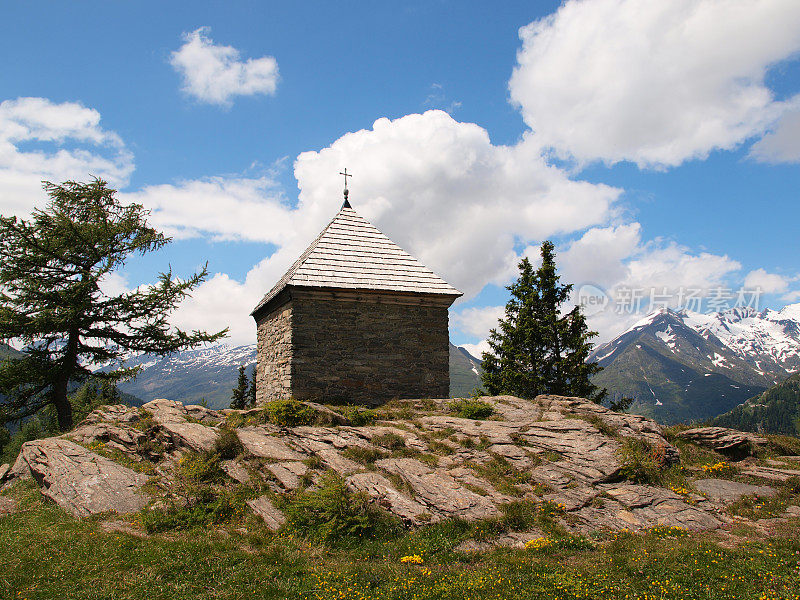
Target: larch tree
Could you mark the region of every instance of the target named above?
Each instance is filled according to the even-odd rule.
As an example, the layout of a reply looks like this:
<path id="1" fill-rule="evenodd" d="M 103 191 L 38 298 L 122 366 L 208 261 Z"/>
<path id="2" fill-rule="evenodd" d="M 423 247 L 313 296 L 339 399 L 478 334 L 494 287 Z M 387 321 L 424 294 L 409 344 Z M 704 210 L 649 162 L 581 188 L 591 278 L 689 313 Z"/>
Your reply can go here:
<path id="1" fill-rule="evenodd" d="M 232 390 L 232 394 L 230 408 L 240 410 L 246 408 L 248 401 L 248 379 L 245 366 L 241 365 L 238 370 L 238 377 L 237 386 Z"/>
<path id="2" fill-rule="evenodd" d="M 129 355 L 139 353 L 165 355 L 222 338 L 227 332 L 185 331 L 170 325 L 168 318 L 175 309 L 207 275 L 206 267 L 185 279 L 175 278 L 170 270 L 160 274 L 154 284 L 111 296 L 103 291 L 103 282 L 110 274 L 121 271 L 129 257 L 157 251 L 171 240 L 147 224 L 149 212 L 138 204 L 122 204 L 104 180 L 96 179 L 88 183 L 66 182 L 62 184 L 44 183 L 50 201 L 44 209 L 35 209 L 30 220 L 0 216 L 0 340 L 22 346 L 22 355 L 7 359 L 0 366 L 0 393 L 6 396 L 0 403 L 0 423 L 19 420 L 51 405 L 55 410 L 61 431 L 73 427 L 72 407 L 67 395 L 76 385 L 91 378 L 116 382 L 135 374 L 136 369 L 124 368 L 121 363 Z"/>
<path id="3" fill-rule="evenodd" d="M 511 394 L 531 399 L 540 393 L 584 397 L 601 404 L 608 393 L 591 383 L 591 377 L 602 369 L 598 364 L 587 361 L 592 348 L 591 340 L 598 334 L 589 330 L 579 305 L 564 313 L 561 308 L 568 301 L 572 288 L 572 284 L 562 284 L 556 270 L 554 245 L 546 240 L 541 247 L 542 265 L 536 270 L 526 257 L 519 264 L 520 276 L 508 288 L 511 296 L 505 307 L 505 317 L 499 320 L 498 328 L 491 330 L 488 342 L 492 351 L 483 353 L 483 384 L 489 394 Z"/>

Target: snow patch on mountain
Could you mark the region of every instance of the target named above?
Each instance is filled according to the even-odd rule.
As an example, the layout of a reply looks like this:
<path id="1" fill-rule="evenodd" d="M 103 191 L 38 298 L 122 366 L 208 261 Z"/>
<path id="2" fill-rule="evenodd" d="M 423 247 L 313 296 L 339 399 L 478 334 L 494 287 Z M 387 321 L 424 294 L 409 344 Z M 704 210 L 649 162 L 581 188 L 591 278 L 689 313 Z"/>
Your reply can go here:
<path id="1" fill-rule="evenodd" d="M 659 339 L 666 345 L 674 352 L 676 349 L 676 337 L 670 325 L 667 325 L 666 330 L 662 331 L 656 331 L 654 335 Z"/>
<path id="2" fill-rule="evenodd" d="M 678 313 L 684 323 L 698 331 L 705 337 L 713 335 L 740 357 L 751 364 L 761 373 L 770 373 L 779 378 L 792 373 L 800 369 L 800 303 L 789 305 L 778 311 L 767 309 L 759 312 L 750 307 L 738 307 L 719 313 L 703 314 L 685 311 Z"/>

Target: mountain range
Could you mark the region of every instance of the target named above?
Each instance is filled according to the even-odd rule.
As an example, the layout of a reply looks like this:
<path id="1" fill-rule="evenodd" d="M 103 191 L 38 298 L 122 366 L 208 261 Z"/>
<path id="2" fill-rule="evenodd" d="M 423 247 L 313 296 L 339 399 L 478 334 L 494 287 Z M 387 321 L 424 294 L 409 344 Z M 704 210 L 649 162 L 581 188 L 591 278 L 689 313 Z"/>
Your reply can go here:
<path id="1" fill-rule="evenodd" d="M 239 366 L 244 364 L 250 378 L 256 362 L 256 345 L 232 346 L 219 344 L 208 347 L 180 352 L 167 357 L 161 357 L 145 354 L 126 361 L 126 366 L 140 366 L 140 371 L 134 380 L 119 384 L 119 390 L 147 401 L 157 398 L 179 400 L 186 404 L 206 403 L 211 409 L 227 408 L 230 403 L 232 389 L 236 386 Z M 453 397 L 466 396 L 480 383 L 481 362 L 463 349 L 450 344 L 450 392 Z"/>
<path id="2" fill-rule="evenodd" d="M 800 373 L 796 373 L 787 379 L 757 396 L 736 407 L 732 410 L 713 419 L 712 425 L 762 433 L 767 433 L 800 436 Z"/>
<path id="3" fill-rule="evenodd" d="M 707 419 L 726 412 L 783 380 L 800 368 L 800 304 L 792 304 L 778 311 L 770 309 L 759 311 L 749 308 L 735 308 L 723 312 L 707 314 L 664 309 L 651 313 L 611 341 L 596 348 L 589 359 L 596 361 L 605 369 L 594 378 L 594 383 L 607 388 L 612 395 L 632 397 L 635 401 L 630 410 L 666 423 Z"/>

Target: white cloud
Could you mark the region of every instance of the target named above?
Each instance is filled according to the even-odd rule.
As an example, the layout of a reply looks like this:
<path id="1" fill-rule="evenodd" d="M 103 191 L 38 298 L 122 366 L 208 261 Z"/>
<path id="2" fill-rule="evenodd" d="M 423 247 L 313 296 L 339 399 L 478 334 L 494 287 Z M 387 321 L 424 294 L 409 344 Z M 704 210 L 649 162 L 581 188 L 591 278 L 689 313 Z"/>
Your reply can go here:
<path id="1" fill-rule="evenodd" d="M 504 282 L 509 268 L 516 260 L 514 243 L 538 240 L 560 233 L 571 233 L 609 220 L 621 190 L 603 185 L 571 180 L 564 171 L 547 164 L 533 144 L 526 138 L 514 146 L 494 146 L 487 132 L 476 124 L 458 122 L 443 111 L 430 111 L 393 120 L 379 118 L 371 129 L 346 134 L 321 151 L 301 153 L 294 166 L 300 190 L 300 211 L 317 210 L 341 197 L 341 181 L 335 175 L 345 166 L 354 173 L 350 198 L 354 208 L 421 261 L 471 297 L 490 281 Z"/>
<path id="2" fill-rule="evenodd" d="M 150 187 L 125 197 L 151 207 L 153 223 L 179 237 L 196 235 L 274 243 L 279 249 L 253 269 L 241 284 L 220 273 L 198 288 L 176 316 L 175 322 L 186 328 L 196 323 L 232 323 L 234 344 L 252 341 L 254 328 L 248 314 L 260 297 L 271 287 L 342 205 L 340 172 L 345 165 L 354 173 L 350 199 L 355 209 L 408 251 L 471 297 L 490 280 L 505 281 L 517 258 L 513 247 L 517 240 L 538 240 L 556 233 L 571 232 L 608 220 L 620 190 L 606 186 L 571 181 L 563 171 L 547 165 L 535 150 L 524 142 L 515 147 L 493 146 L 486 131 L 474 124 L 458 122 L 442 111 L 430 111 L 393 120 L 379 119 L 371 129 L 347 134 L 322 151 L 301 153 L 294 165 L 301 196 L 296 207 L 288 206 L 269 178 L 216 178 Z"/>
<path id="3" fill-rule="evenodd" d="M 601 310 L 586 310 L 588 326 L 599 333 L 598 341 L 606 341 L 640 318 L 643 313 L 659 307 L 658 302 L 665 302 L 674 309 L 686 305 L 686 296 L 690 290 L 698 290 L 699 297 L 706 297 L 716 288 L 722 286 L 741 269 L 741 264 L 729 257 L 706 252 L 696 253 L 689 248 L 676 243 L 662 240 L 642 241 L 640 224 L 635 222 L 616 226 L 592 228 L 557 253 L 557 263 L 564 282 L 574 283 L 576 293 L 582 284 L 591 284 L 607 294 L 608 304 Z M 630 293 L 640 298 L 639 302 L 627 302 Z"/>
<path id="4" fill-rule="evenodd" d="M 121 195 L 125 200 L 142 204 L 151 210 L 151 223 L 175 238 L 207 236 L 215 240 L 257 241 L 282 245 L 295 238 L 293 213 L 276 182 L 268 176 L 253 178 L 234 176 L 230 177 L 210 177 L 200 180 L 190 180 L 177 183 L 148 186 L 137 192 Z"/>
<path id="5" fill-rule="evenodd" d="M 505 306 L 487 306 L 485 307 L 475 307 L 464 309 L 459 312 L 455 312 L 451 314 L 451 324 L 453 324 L 461 331 L 476 337 L 483 338 L 488 337 L 490 330 L 498 326 L 498 320 L 505 315 Z"/>
<path id="6" fill-rule="evenodd" d="M 797 290 L 786 293 L 781 299 L 786 302 L 796 302 L 800 300 L 800 290 Z"/>
<path id="7" fill-rule="evenodd" d="M 269 56 L 241 61 L 239 50 L 230 46 L 216 45 L 207 35 L 211 29 L 207 27 L 202 27 L 183 36 L 185 43 L 171 55 L 171 65 L 183 76 L 183 91 L 201 101 L 222 106 L 231 106 L 233 96 L 245 96 L 259 94 L 273 95 L 276 91 L 278 79 L 278 65 L 274 57 Z"/>
<path id="8" fill-rule="evenodd" d="M 766 72 L 773 65 L 800 50 L 800 4 L 795 0 L 675 0 L 664 2 L 647 0 L 572 0 L 564 3 L 557 12 L 519 30 L 523 45 L 509 85 L 512 101 L 520 106 L 525 122 L 533 129 L 538 142 L 580 162 L 602 160 L 611 163 L 627 160 L 644 167 L 672 167 L 692 158 L 702 158 L 715 149 L 731 149 L 752 136 L 761 134 L 786 108 L 763 83 Z"/>
<path id="9" fill-rule="evenodd" d="M 773 130 L 752 146 L 750 150 L 750 157 L 762 162 L 775 163 L 800 163 L 800 107 L 786 112 L 776 124 Z M 794 99 L 795 106 L 800 105 L 800 100 Z"/>
<path id="10" fill-rule="evenodd" d="M 99 112 L 73 102 L 56 103 L 44 98 L 23 97 L 0 102 L 0 213 L 27 216 L 35 205 L 42 205 L 45 199 L 41 184 L 43 180 L 61 182 L 70 179 L 84 181 L 90 174 L 106 179 L 114 186 L 125 186 L 134 168 L 133 157 L 126 149 L 118 135 L 101 127 Z M 29 143 L 35 143 L 39 149 L 22 149 Z"/>
<path id="11" fill-rule="evenodd" d="M 790 279 L 781 275 L 769 273 L 763 268 L 759 268 L 748 273 L 744 281 L 745 288 L 752 289 L 758 289 L 763 293 L 769 294 L 774 293 L 781 293 L 788 290 Z"/>

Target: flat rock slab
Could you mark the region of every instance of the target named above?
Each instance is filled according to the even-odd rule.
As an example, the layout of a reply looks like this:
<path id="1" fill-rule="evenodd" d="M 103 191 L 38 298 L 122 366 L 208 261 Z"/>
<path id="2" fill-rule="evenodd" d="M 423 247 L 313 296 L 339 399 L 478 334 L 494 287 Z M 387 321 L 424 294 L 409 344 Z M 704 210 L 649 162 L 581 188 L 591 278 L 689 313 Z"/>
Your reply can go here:
<path id="1" fill-rule="evenodd" d="M 155 421 L 170 435 L 177 446 L 183 446 L 198 452 L 211 450 L 218 437 L 218 431 L 210 426 L 188 420 L 191 416 L 192 420 L 202 420 L 208 416 L 209 410 L 199 406 L 192 406 L 192 413 L 180 402 L 163 399 L 157 399 L 143 405 L 143 408 L 151 413 Z"/>
<path id="2" fill-rule="evenodd" d="M 405 480 L 414 492 L 415 500 L 428 507 L 429 512 L 471 520 L 483 519 L 498 516 L 501 512 L 490 499 L 473 492 L 462 486 L 450 475 L 442 470 L 435 470 L 414 459 L 408 458 L 384 459 L 376 462 L 377 466 Z"/>
<path id="3" fill-rule="evenodd" d="M 177 446 L 183 446 L 197 452 L 210 451 L 213 447 L 219 436 L 218 431 L 211 427 L 197 423 L 187 422 L 167 422 L 161 424 L 164 430 L 168 432 Z"/>
<path id="4" fill-rule="evenodd" d="M 140 490 L 148 480 L 146 476 L 96 454 L 73 442 L 60 438 L 48 438 L 23 444 L 18 462 L 24 462 L 42 489 L 42 493 L 54 501 L 65 510 L 78 517 L 110 511 L 121 513 L 131 513 L 142 509 L 149 500 Z"/>
<path id="5" fill-rule="evenodd" d="M 354 490 L 364 492 L 376 500 L 379 505 L 388 510 L 409 524 L 416 525 L 433 522 L 440 520 L 439 516 L 432 513 L 423 505 L 395 489 L 386 477 L 376 472 L 354 474 L 347 478 L 348 485 Z"/>
<path id="6" fill-rule="evenodd" d="M 770 467 L 753 466 L 742 470 L 743 474 L 749 475 L 763 479 L 779 482 L 784 482 L 793 477 L 800 477 L 800 470 L 788 469 L 782 469 Z"/>
<path id="7" fill-rule="evenodd" d="M 297 461 L 285 461 L 287 462 L 273 463 L 265 466 L 276 478 L 283 488 L 290 491 L 297 489 L 301 484 L 301 479 L 309 469 L 304 463 Z"/>
<path id="8" fill-rule="evenodd" d="M 143 531 L 134 527 L 129 523 L 119 520 L 110 520 L 108 521 L 102 521 L 98 524 L 103 530 L 109 533 L 122 533 L 143 539 L 149 537 L 149 535 Z"/>
<path id="9" fill-rule="evenodd" d="M 790 505 L 785 509 L 784 514 L 789 517 L 800 517 L 800 506 L 792 505 Z"/>
<path id="10" fill-rule="evenodd" d="M 143 405 L 142 408 L 150 412 L 153 416 L 154 420 L 161 424 L 168 422 L 181 422 L 186 421 L 189 414 L 184 405 L 180 402 L 164 399 L 156 399 Z"/>
<path id="11" fill-rule="evenodd" d="M 237 436 L 244 447 L 250 454 L 259 457 L 277 460 L 301 460 L 307 457 L 289 447 L 283 440 L 278 437 L 271 435 L 271 429 L 267 428 L 256 427 L 244 427 L 235 429 Z"/>
<path id="12" fill-rule="evenodd" d="M 231 478 L 240 483 L 247 483 L 250 479 L 250 475 L 247 469 L 234 460 L 228 460 L 220 462 L 221 469 Z"/>
<path id="13" fill-rule="evenodd" d="M 686 430 L 677 434 L 681 438 L 712 449 L 728 456 L 744 456 L 752 454 L 756 449 L 768 445 L 766 439 L 756 435 L 732 429 L 717 427 L 701 427 Z"/>
<path id="14" fill-rule="evenodd" d="M 613 500 L 600 507 L 587 506 L 576 513 L 593 523 L 595 528 L 607 527 L 614 529 L 625 527 L 632 529 L 643 529 L 660 525 L 681 527 L 688 530 L 698 531 L 714 529 L 722 525 L 721 521 L 708 511 L 686 503 L 683 497 L 669 490 L 644 485 L 630 484 L 614 484 L 600 486 L 607 495 Z"/>
<path id="15" fill-rule="evenodd" d="M 701 479 L 693 482 L 695 488 L 714 502 L 725 504 L 733 503 L 743 496 L 755 495 L 762 497 L 771 497 L 776 494 L 776 490 L 769 486 L 760 486 L 720 479 Z"/>
<path id="16" fill-rule="evenodd" d="M 268 529 L 276 531 L 286 523 L 286 518 L 284 514 L 272 504 L 268 496 L 265 495 L 255 499 L 247 501 L 247 505 L 252 509 L 254 513 L 261 517 Z"/>
<path id="17" fill-rule="evenodd" d="M 135 451 L 141 443 L 142 443 L 148 438 L 144 433 L 130 427 L 125 427 L 111 423 L 101 422 L 84 424 L 69 433 L 69 438 L 81 444 L 89 444 L 95 441 L 102 441 L 106 443 L 110 443 L 119 449 L 125 451 Z"/>
<path id="18" fill-rule="evenodd" d="M 471 540 L 467 540 L 456 546 L 455 550 L 463 552 L 485 552 L 499 547 L 516 548 L 524 548 L 526 543 L 534 539 L 545 537 L 543 532 L 535 530 L 524 532 L 510 532 L 499 537 L 485 541 Z"/>
<path id="19" fill-rule="evenodd" d="M 0 484 L 3 481 L 10 471 L 12 467 L 8 464 L 4 464 L 0 466 Z"/>

